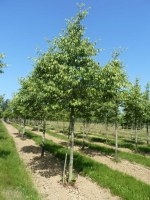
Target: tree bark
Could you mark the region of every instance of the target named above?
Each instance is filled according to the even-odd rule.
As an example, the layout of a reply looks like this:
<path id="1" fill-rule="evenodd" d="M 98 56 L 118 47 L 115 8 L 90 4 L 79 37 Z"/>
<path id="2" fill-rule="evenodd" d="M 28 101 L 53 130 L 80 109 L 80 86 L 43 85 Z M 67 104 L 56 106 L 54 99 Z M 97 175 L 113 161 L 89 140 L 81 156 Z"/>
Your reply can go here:
<path id="1" fill-rule="evenodd" d="M 149 145 L 149 123 L 147 121 L 146 128 L 146 133 L 147 145 Z"/>
<path id="2" fill-rule="evenodd" d="M 130 133 L 131 137 L 131 141 L 133 139 L 133 135 L 131 134 L 134 132 L 134 128 L 132 123 Z"/>
<path id="3" fill-rule="evenodd" d="M 69 136 L 68 138 L 68 142 L 66 150 L 65 159 L 64 163 L 63 176 L 63 184 L 67 183 L 66 182 L 66 170 L 67 162 L 68 152 L 70 140 L 69 142 Z"/>
<path id="4" fill-rule="evenodd" d="M 105 127 L 106 126 L 105 128 L 106 132 L 106 143 L 108 143 L 108 117 L 106 113 Z"/>
<path id="5" fill-rule="evenodd" d="M 137 145 L 138 141 L 137 130 L 137 123 L 135 123 L 135 147 L 137 152 Z"/>
<path id="6" fill-rule="evenodd" d="M 115 157 L 116 163 L 118 160 L 118 121 L 117 123 L 118 119 L 118 111 L 116 107 L 116 111 L 115 124 Z"/>
<path id="7" fill-rule="evenodd" d="M 40 132 L 40 121 L 38 119 L 38 132 Z"/>
<path id="8" fill-rule="evenodd" d="M 71 139 L 70 144 L 70 154 L 69 169 L 69 175 L 68 182 L 71 183 L 73 178 L 73 162 L 74 148 L 74 120 L 75 122 L 74 117 L 74 108 L 72 105 L 70 115 L 70 130 L 71 134 L 70 141 Z"/>
<path id="9" fill-rule="evenodd" d="M 82 143 L 83 141 L 81 149 L 84 150 L 85 145 L 85 141 L 86 127 L 86 121 L 83 122 L 83 125 L 84 129 L 83 127 L 82 140 L 83 140 Z"/>
<path id="10" fill-rule="evenodd" d="M 24 139 L 25 130 L 26 122 L 26 118 L 24 118 L 23 123 L 23 129 L 22 136 Z"/>
<path id="11" fill-rule="evenodd" d="M 117 120 L 116 118 L 115 125 L 115 160 L 118 161 L 118 126 L 117 128 L 118 124 L 117 126 Z"/>
<path id="12" fill-rule="evenodd" d="M 41 157 L 44 157 L 45 147 L 45 136 L 46 122 L 44 118 L 43 123 L 43 129 L 42 138 L 41 151 Z"/>
<path id="13" fill-rule="evenodd" d="M 21 120 L 20 118 L 19 121 L 19 132 L 18 130 L 19 134 L 21 134 L 22 125 Z"/>

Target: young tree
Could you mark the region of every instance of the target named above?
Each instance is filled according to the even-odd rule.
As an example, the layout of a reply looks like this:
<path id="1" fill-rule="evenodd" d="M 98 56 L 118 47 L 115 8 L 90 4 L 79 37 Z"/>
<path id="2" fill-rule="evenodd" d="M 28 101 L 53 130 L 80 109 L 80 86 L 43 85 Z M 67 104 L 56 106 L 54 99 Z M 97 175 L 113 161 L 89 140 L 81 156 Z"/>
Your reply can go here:
<path id="1" fill-rule="evenodd" d="M 95 44 L 91 44 L 88 39 L 83 37 L 85 28 L 83 26 L 81 22 L 85 17 L 87 15 L 87 11 L 80 10 L 78 14 L 71 20 L 67 21 L 67 27 L 62 36 L 55 41 L 55 43 L 58 49 L 58 52 L 56 56 L 58 62 L 60 66 L 60 71 L 58 77 L 58 86 L 59 90 L 63 92 L 61 99 L 62 104 L 65 107 L 70 109 L 70 151 L 69 172 L 69 176 L 68 181 L 71 182 L 73 178 L 73 163 L 74 141 L 74 130 L 75 118 L 77 114 L 78 110 L 80 110 L 84 106 L 87 99 L 94 95 L 96 91 L 95 87 L 97 86 L 95 82 L 95 77 L 98 71 L 99 71 L 99 67 L 97 63 L 91 58 L 97 54 L 97 50 L 95 48 Z"/>
<path id="2" fill-rule="evenodd" d="M 0 95 L 0 119 L 2 117 L 2 113 L 3 111 L 2 106 L 4 101 L 4 97 Z"/>
<path id="3" fill-rule="evenodd" d="M 146 89 L 143 96 L 144 96 L 144 121 L 146 125 L 146 141 L 148 146 L 149 144 L 149 131 L 150 117 L 150 83 L 147 83 L 146 88 Z"/>
<path id="4" fill-rule="evenodd" d="M 127 95 L 127 98 L 124 105 L 125 116 L 126 116 L 132 120 L 130 122 L 134 124 L 135 134 L 135 141 L 136 151 L 137 149 L 137 145 L 138 141 L 137 130 L 138 126 L 143 119 L 143 113 L 144 109 L 143 100 L 143 96 L 140 85 L 139 86 L 139 81 L 137 78 L 134 85 L 131 85 L 130 89 Z"/>
<path id="5" fill-rule="evenodd" d="M 118 57 L 120 53 L 118 50 L 113 52 L 113 59 L 103 68 L 102 73 L 102 79 L 104 80 L 102 86 L 102 103 L 103 101 L 104 105 L 107 105 L 107 112 L 105 113 L 109 114 L 109 113 L 113 116 L 114 120 L 115 128 L 115 157 L 117 161 L 118 159 L 118 123 L 119 111 L 122 105 L 125 95 L 125 93 L 128 83 L 127 77 L 125 71 L 123 70 L 123 66 L 121 62 L 118 58 Z"/>

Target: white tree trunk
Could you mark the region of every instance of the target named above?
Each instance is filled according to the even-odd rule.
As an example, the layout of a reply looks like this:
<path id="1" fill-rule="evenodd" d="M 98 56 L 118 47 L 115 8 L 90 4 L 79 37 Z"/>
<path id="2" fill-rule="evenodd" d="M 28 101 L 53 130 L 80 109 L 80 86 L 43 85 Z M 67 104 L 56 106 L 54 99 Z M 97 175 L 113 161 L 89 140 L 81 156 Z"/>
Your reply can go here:
<path id="1" fill-rule="evenodd" d="M 70 122 L 70 126 L 71 136 L 70 140 L 71 138 L 70 145 L 70 154 L 69 169 L 69 176 L 68 181 L 70 184 L 73 178 L 73 162 L 74 148 L 74 107 L 71 107 Z"/>

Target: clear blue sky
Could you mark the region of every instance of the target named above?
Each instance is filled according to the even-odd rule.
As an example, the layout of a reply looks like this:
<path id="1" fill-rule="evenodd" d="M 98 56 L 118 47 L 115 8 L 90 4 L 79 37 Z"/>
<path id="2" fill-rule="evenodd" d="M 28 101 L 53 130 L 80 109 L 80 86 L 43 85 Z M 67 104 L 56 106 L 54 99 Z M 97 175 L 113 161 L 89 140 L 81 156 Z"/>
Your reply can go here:
<path id="1" fill-rule="evenodd" d="M 57 36 L 58 36 L 61 30 L 65 28 L 65 19 L 68 19 L 75 15 L 77 11 L 76 3 L 84 2 L 80 0 L 4 0 L 0 0 L 0 52 L 6 54 L 5 62 L 9 65 L 4 71 L 4 74 L 0 75 L 0 94 L 5 94 L 5 98 L 11 98 L 13 93 L 18 91 L 19 86 L 18 79 L 26 76 L 32 71 L 33 67 L 32 63 L 29 57 L 34 57 L 36 54 L 36 48 L 40 48 L 45 52 L 48 46 L 46 40 L 47 39 L 52 39 Z M 150 79 L 150 0 L 84 0 L 86 6 L 91 8 L 87 17 L 84 23 L 87 29 L 86 34 L 90 39 L 92 41 L 97 41 L 97 48 L 103 48 L 104 50 L 97 58 L 101 65 L 104 65 L 111 58 L 111 54 L 114 49 L 120 47 L 127 49 L 120 58 L 124 64 L 130 81 L 134 82 L 136 77 L 140 78 L 140 82 L 143 88 Z"/>

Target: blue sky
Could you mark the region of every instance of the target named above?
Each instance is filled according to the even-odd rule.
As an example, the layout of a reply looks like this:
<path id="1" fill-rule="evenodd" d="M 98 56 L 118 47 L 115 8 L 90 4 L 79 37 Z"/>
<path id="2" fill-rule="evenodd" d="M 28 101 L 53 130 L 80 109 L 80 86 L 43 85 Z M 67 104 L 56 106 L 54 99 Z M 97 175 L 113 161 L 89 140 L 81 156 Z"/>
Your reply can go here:
<path id="1" fill-rule="evenodd" d="M 5 98 L 12 98 L 13 93 L 17 92 L 19 86 L 18 79 L 29 75 L 33 68 L 33 64 L 30 58 L 36 56 L 36 48 L 39 48 L 46 52 L 48 46 L 46 39 L 52 39 L 58 36 L 61 30 L 65 28 L 65 19 L 69 19 L 75 15 L 77 11 L 77 3 L 85 2 L 87 7 L 91 7 L 88 15 L 84 23 L 86 30 L 86 36 L 88 36 L 92 42 L 97 40 L 97 47 L 104 49 L 96 58 L 103 67 L 111 58 L 111 54 L 114 49 L 120 47 L 127 49 L 120 57 L 123 62 L 130 81 L 133 83 L 136 77 L 140 78 L 140 82 L 143 88 L 150 79 L 150 11 L 149 13 L 150 5 L 150 0 L 83 0 L 85 1 L 77 0 L 16 0 L 0 0 L 0 52 L 6 54 L 5 62 L 9 65 L 4 69 L 4 74 L 0 75 L 0 94 L 5 94 Z"/>

